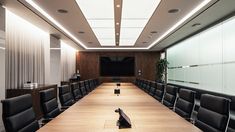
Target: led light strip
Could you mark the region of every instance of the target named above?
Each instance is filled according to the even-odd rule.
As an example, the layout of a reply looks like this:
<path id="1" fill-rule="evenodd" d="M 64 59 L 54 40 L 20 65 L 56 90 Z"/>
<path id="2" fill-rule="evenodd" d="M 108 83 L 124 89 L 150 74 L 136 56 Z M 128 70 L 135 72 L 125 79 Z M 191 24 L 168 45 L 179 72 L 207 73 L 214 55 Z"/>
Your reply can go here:
<path id="1" fill-rule="evenodd" d="M 97 47 L 92 48 L 88 47 L 84 44 L 71 33 L 66 29 L 58 22 L 53 18 L 39 6 L 32 0 L 26 0 L 26 2 L 36 9 L 38 11 L 44 16 L 48 19 L 54 24 L 58 27 L 74 40 L 84 48 L 87 49 L 95 50 L 96 49 L 135 49 L 144 50 L 152 48 L 155 45 L 161 40 L 164 38 L 179 26 L 188 19 L 194 14 L 210 2 L 212 0 L 206 0 L 204 1 L 200 4 L 184 17 L 169 29 L 161 36 L 151 44 L 147 47 L 142 48 L 138 48 L 124 47 L 126 48 L 120 47 L 112 47 L 114 48 L 109 47 L 105 47 L 101 48 Z"/>
<path id="2" fill-rule="evenodd" d="M 212 0 L 205 0 L 201 3 L 195 8 L 185 16 L 179 21 L 169 29 L 161 36 L 151 44 L 148 46 L 148 49 L 152 48 L 152 47 L 158 43 L 158 42 L 164 38 L 179 26 L 193 15 L 202 8 L 210 2 Z"/>

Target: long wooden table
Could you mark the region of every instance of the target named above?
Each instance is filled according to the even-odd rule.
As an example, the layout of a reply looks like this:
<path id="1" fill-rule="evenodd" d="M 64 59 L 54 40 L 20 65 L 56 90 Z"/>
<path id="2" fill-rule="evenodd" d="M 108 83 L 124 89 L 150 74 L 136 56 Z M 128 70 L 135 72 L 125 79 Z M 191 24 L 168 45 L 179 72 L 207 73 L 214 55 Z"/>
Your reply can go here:
<path id="1" fill-rule="evenodd" d="M 174 112 L 166 107 L 144 92 L 132 84 L 130 83 L 121 83 L 121 92 L 120 96 L 113 95 L 113 91 L 115 87 L 116 87 L 114 83 L 104 83 L 85 97 L 79 101 L 57 117 L 40 129 L 38 130 L 41 132 L 98 132 L 102 131 L 109 132 L 170 132 L 199 132 L 200 130 L 190 123 L 179 116 Z M 132 124 L 132 128 L 128 129 L 120 129 L 116 126 L 116 122 L 120 116 L 113 111 L 120 107 L 130 117 Z"/>

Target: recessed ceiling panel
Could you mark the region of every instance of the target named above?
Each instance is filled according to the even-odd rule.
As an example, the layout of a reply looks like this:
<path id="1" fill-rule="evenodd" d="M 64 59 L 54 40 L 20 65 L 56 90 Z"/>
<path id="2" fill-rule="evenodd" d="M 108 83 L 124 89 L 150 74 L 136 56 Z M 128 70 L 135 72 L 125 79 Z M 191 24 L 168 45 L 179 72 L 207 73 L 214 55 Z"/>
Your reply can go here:
<path id="1" fill-rule="evenodd" d="M 107 45 L 111 46 L 115 46 L 115 39 L 114 34 L 115 36 L 114 19 L 114 1 L 112 0 L 76 0 L 77 4 L 82 11 L 84 15 L 101 45 L 102 46 L 107 46 Z M 108 38 L 108 40 L 104 40 L 101 38 Z"/>
<path id="2" fill-rule="evenodd" d="M 92 28 L 114 28 L 114 22 L 111 18 L 111 20 L 97 20 L 89 19 L 89 23 Z"/>
<path id="3" fill-rule="evenodd" d="M 120 44 L 118 45 L 123 46 L 133 46 L 133 45 L 137 39 L 138 37 L 141 33 L 143 29 L 144 28 L 139 27 L 141 28 L 121 28 L 121 32 L 120 35 L 121 33 Z M 130 38 L 132 39 L 128 39 L 128 40 L 127 42 L 127 38 Z"/>
<path id="4" fill-rule="evenodd" d="M 149 19 L 160 2 L 160 0 L 123 0 L 122 18 L 122 19 L 129 18 L 127 19 L 132 18 L 138 18 L 136 19 L 142 18 L 142 19 L 144 18 Z"/>
<path id="5" fill-rule="evenodd" d="M 123 0 L 122 15 L 121 23 L 120 42 L 119 46 L 134 46 L 136 41 L 141 33 L 145 26 L 157 7 L 160 2 L 160 0 Z M 131 40 L 122 40 L 127 37 L 128 34 L 128 37 L 135 38 Z M 133 28 L 128 28 L 130 27 L 135 27 Z"/>
<path id="6" fill-rule="evenodd" d="M 141 27 L 141 28 L 145 27 L 145 25 L 148 21 L 148 19 L 122 19 L 121 27 L 123 28 L 136 27 Z"/>
<path id="7" fill-rule="evenodd" d="M 109 39 L 110 38 L 98 38 L 100 42 L 101 44 L 102 42 L 102 46 L 113 46 L 113 43 L 112 45 L 113 41 L 113 38 Z"/>
<path id="8" fill-rule="evenodd" d="M 113 28 L 94 28 L 93 30 L 95 34 L 98 39 L 101 38 L 105 38 L 114 39 L 115 37 L 115 32 Z"/>
<path id="9" fill-rule="evenodd" d="M 134 38 L 135 39 L 131 38 L 122 38 L 120 41 L 120 45 L 121 46 L 133 46 L 132 43 L 135 43 L 136 39 Z M 125 44 L 123 45 L 121 45 L 121 44 Z"/>
<path id="10" fill-rule="evenodd" d="M 80 8 L 87 19 L 102 18 L 112 18 L 113 20 L 114 16 L 114 9 L 113 2 L 114 4 L 113 0 L 76 0 L 77 3 Z"/>

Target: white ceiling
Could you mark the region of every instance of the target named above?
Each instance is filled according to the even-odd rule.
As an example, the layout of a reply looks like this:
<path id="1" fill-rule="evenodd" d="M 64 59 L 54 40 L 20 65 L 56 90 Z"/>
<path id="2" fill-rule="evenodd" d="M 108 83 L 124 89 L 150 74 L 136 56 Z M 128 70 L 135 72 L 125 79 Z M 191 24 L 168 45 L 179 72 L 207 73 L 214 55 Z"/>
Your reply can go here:
<path id="1" fill-rule="evenodd" d="M 107 40 L 101 41 L 100 38 L 105 35 L 110 35 L 108 29 L 115 26 L 114 20 L 110 19 L 106 22 L 104 22 L 101 20 L 94 20 L 91 18 L 96 18 L 99 16 L 92 16 L 92 12 L 89 17 L 90 19 L 86 19 L 85 15 L 77 4 L 75 0 L 37 0 L 36 2 L 38 6 L 39 6 L 66 29 L 74 36 L 74 38 L 65 32 L 47 18 L 24 0 L 14 1 L 16 0 L 1 0 L 2 4 L 16 11 L 22 11 L 26 14 L 30 14 L 30 20 L 38 24 L 47 29 L 50 33 L 58 35 L 62 39 L 69 41 L 72 45 L 76 45 L 79 50 L 113 50 L 109 48 L 111 48 L 119 50 L 130 50 L 130 48 L 136 48 L 136 50 L 141 50 L 156 51 L 161 50 L 182 39 L 186 36 L 190 35 L 205 27 L 229 14 L 234 11 L 235 0 L 213 0 L 203 8 L 197 12 L 192 16 L 181 24 L 174 30 L 167 35 L 158 42 L 154 43 L 157 40 L 170 28 L 185 16 L 204 0 L 162 0 L 148 21 L 146 25 L 142 25 L 144 20 L 139 19 L 132 23 L 128 22 L 127 23 L 125 19 L 121 20 L 121 27 L 144 27 L 139 36 L 136 30 L 136 32 L 132 32 L 129 30 L 135 30 L 135 28 L 121 28 L 120 35 L 120 46 L 105 46 L 104 43 L 109 44 L 113 42 L 113 40 Z M 168 10 L 177 8 L 181 10 L 177 13 L 173 14 L 169 14 Z M 58 13 L 57 9 L 64 9 L 69 11 L 65 14 Z M 192 28 L 191 25 L 198 22 L 202 24 L 201 26 Z M 130 42 L 129 38 L 132 38 L 134 33 L 136 33 L 134 37 L 138 36 L 134 44 L 133 43 L 133 38 Z M 93 27 L 107 27 L 107 29 L 99 28 L 95 28 L 95 32 Z M 123 44 L 132 45 L 130 46 L 121 46 L 121 42 Z M 138 7 L 140 11 L 148 7 L 144 7 L 142 8 Z M 152 31 L 157 31 L 157 34 L 151 34 Z M 147 49 L 151 44 L 154 45 L 149 49 Z M 78 33 L 80 31 L 86 32 L 82 34 Z M 133 1 L 133 6 L 135 5 Z M 134 14 L 130 12 L 129 14 Z M 82 43 L 85 47 L 81 45 Z"/>

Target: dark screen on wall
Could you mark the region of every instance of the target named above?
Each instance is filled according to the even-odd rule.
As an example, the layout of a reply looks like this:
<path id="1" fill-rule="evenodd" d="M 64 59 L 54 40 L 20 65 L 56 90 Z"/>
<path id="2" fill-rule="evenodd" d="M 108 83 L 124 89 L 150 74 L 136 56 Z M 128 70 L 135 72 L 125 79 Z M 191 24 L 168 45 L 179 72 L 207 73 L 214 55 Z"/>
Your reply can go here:
<path id="1" fill-rule="evenodd" d="M 135 58 L 133 57 L 114 56 L 108 57 L 100 57 L 100 75 L 103 76 L 134 76 L 135 72 Z"/>

